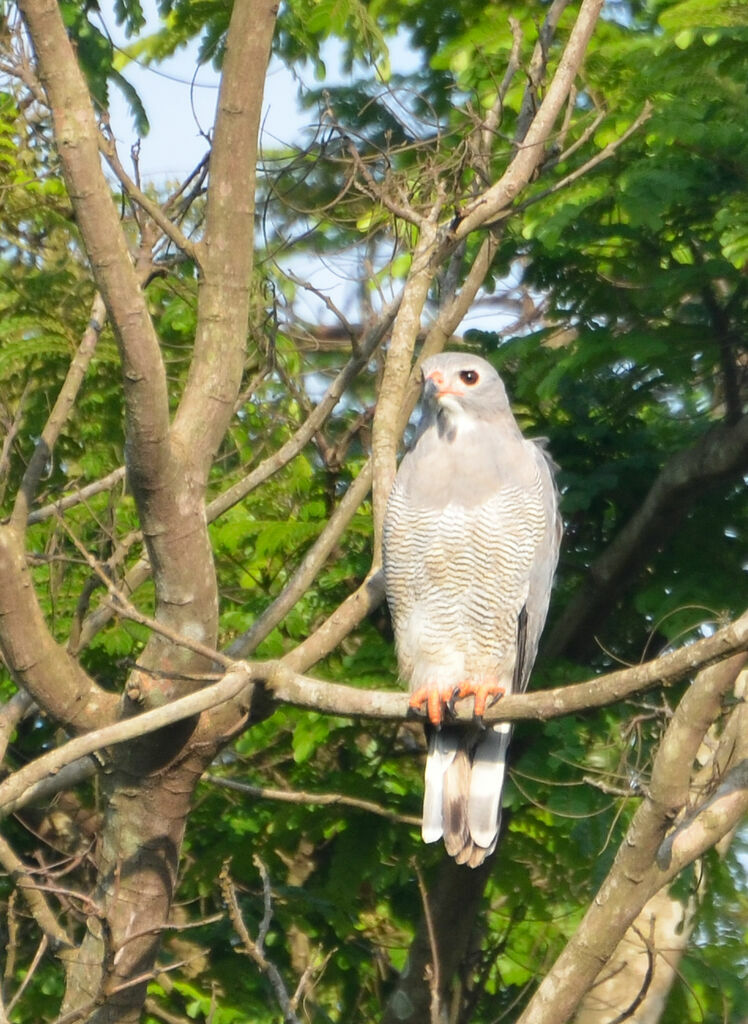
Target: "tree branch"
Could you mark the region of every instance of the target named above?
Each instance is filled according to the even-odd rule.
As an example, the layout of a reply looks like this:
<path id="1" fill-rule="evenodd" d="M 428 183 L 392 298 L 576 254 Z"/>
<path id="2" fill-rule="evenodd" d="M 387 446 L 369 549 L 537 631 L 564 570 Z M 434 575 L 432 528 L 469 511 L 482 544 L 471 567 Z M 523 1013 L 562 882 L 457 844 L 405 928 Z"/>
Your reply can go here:
<path id="1" fill-rule="evenodd" d="M 69 195 L 84 239 L 96 281 L 105 302 L 120 349 L 126 408 L 130 473 L 146 487 L 157 488 L 163 472 L 168 428 L 168 397 L 165 373 L 158 342 L 117 212 L 100 163 L 98 129 L 84 76 L 78 65 L 56 0 L 20 0 L 19 4 L 35 48 L 40 74 L 53 116 L 56 140 Z"/>
<path id="2" fill-rule="evenodd" d="M 201 482 L 207 478 L 214 456 L 228 426 L 241 382 L 248 324 L 253 251 L 256 171 L 263 88 L 278 8 L 277 0 L 248 0 L 233 7 L 227 37 L 214 131 L 204 237 L 201 247 L 201 275 L 198 294 L 198 322 L 193 356 L 185 389 L 173 422 L 173 442 L 188 466 L 192 466 Z"/>
<path id="3" fill-rule="evenodd" d="M 33 700 L 25 691 L 20 690 L 0 707 L 0 763 L 4 760 L 10 738 L 17 726 L 22 720 L 33 705 Z"/>
<path id="4" fill-rule="evenodd" d="M 354 379 L 366 364 L 389 330 L 402 300 L 398 295 L 381 313 L 375 325 L 371 327 L 353 355 L 339 372 L 311 414 L 291 437 L 281 447 L 241 480 L 223 492 L 208 505 L 207 514 L 211 522 L 244 498 L 300 453 L 322 426 Z"/>
<path id="5" fill-rule="evenodd" d="M 680 702 L 655 756 L 649 791 L 639 807 L 607 877 L 576 932 L 531 1000 L 517 1024 L 563 1024 L 573 1016 L 579 1003 L 643 906 L 663 885 L 728 831 L 748 802 L 748 791 L 737 787 L 746 783 L 746 764 L 736 767 L 727 792 L 715 794 L 715 807 L 700 817 L 692 830 L 686 829 L 677 857 L 669 855 L 666 834 L 687 800 L 690 769 L 706 730 L 721 712 L 723 699 L 733 685 L 745 657 L 740 654 L 701 671 Z M 666 870 L 660 869 L 658 861 L 669 859 Z"/>
<path id="6" fill-rule="evenodd" d="M 0 784 L 0 813 L 8 813 L 25 803 L 24 793 L 47 775 L 94 751 L 149 733 L 230 701 L 240 701 L 245 719 L 254 712 L 266 714 L 268 701 L 313 709 L 322 714 L 401 721 L 411 717 L 406 692 L 364 691 L 353 687 L 326 682 L 297 674 L 283 661 L 249 663 L 238 662 L 216 683 L 165 705 L 79 737 L 33 761 Z M 561 688 L 508 696 L 485 713 L 485 721 L 544 720 L 610 704 L 657 685 L 671 685 L 703 666 L 710 665 L 748 648 L 748 611 L 740 619 L 707 638 L 645 664 Z M 470 705 L 458 708 L 456 718 L 467 721 L 473 719 Z M 184 646 L 195 647 L 195 642 L 183 637 Z M 215 651 L 216 661 L 227 660 Z"/>
<path id="7" fill-rule="evenodd" d="M 43 893 L 37 886 L 31 874 L 23 863 L 16 855 L 4 838 L 0 835 L 0 863 L 19 889 L 41 931 L 47 938 L 55 951 L 73 946 L 71 941 L 49 905 Z"/>
<path id="8" fill-rule="evenodd" d="M 118 701 L 117 696 L 100 688 L 81 667 L 51 636 L 36 596 L 26 559 L 23 528 L 20 532 L 9 526 L 0 526 L 0 624 L 0 651 L 13 678 L 57 722 L 77 732 L 98 728 L 113 718 Z"/>
<path id="9" fill-rule="evenodd" d="M 31 525 L 45 520 L 86 502 L 95 495 L 113 488 L 125 478 L 126 472 L 125 467 L 121 466 L 100 479 L 78 489 L 74 492 L 29 513 L 27 524 Z"/>
<path id="10" fill-rule="evenodd" d="M 195 245 L 166 214 L 160 205 L 148 197 L 132 180 L 122 166 L 113 138 L 100 137 L 100 148 L 108 164 L 130 199 L 140 207 L 153 221 L 170 241 L 186 256 L 194 262 L 196 266 L 200 267 L 202 250 L 199 245 Z"/>
<path id="11" fill-rule="evenodd" d="M 73 407 L 95 349 L 106 318 L 106 308 L 101 295 L 97 293 L 93 300 L 88 326 L 68 369 L 62 386 L 24 473 L 15 501 L 10 521 L 13 526 L 23 530 L 27 522 L 30 508 L 42 475 L 65 423 Z"/>
<path id="12" fill-rule="evenodd" d="M 378 567 L 381 560 L 381 532 L 386 504 L 396 471 L 396 458 L 401 436 L 400 419 L 411 369 L 413 351 L 421 323 L 421 316 L 436 269 L 434 257 L 437 240 L 436 220 L 442 205 L 440 201 L 435 204 L 428 219 L 422 221 L 409 275 L 406 283 L 390 341 L 373 424 L 372 444 L 374 533 L 373 567 Z"/>
<path id="13" fill-rule="evenodd" d="M 422 817 L 400 814 L 372 801 L 351 797 L 341 793 L 318 793 L 258 786 L 210 774 L 206 774 L 204 780 L 216 786 L 236 791 L 257 798 L 289 803 L 324 806 L 343 806 L 367 812 L 397 823 L 420 827 Z"/>
<path id="14" fill-rule="evenodd" d="M 464 238 L 474 230 L 499 219 L 530 180 L 543 159 L 546 144 L 551 136 L 553 127 L 579 71 L 604 0 L 583 0 L 575 23 L 555 73 L 540 107 L 530 125 L 520 147 L 502 177 L 464 208 L 454 232 L 456 239 Z"/>
<path id="15" fill-rule="evenodd" d="M 308 552 L 282 592 L 244 634 L 234 640 L 226 651 L 231 657 L 248 657 L 288 613 L 311 585 L 371 488 L 372 468 L 369 459 L 351 484 L 320 535 Z"/>
<path id="16" fill-rule="evenodd" d="M 283 1015 L 285 1024 L 302 1024 L 295 1012 L 286 986 L 278 969 L 265 955 L 264 942 L 272 909 L 269 879 L 263 864 L 256 858 L 256 862 L 261 874 L 265 904 L 265 915 L 256 941 L 252 939 L 242 917 L 234 886 L 229 875 L 229 863 L 225 863 L 220 874 L 221 889 L 229 911 L 229 915 L 234 928 L 242 943 L 243 950 L 269 980 Z"/>

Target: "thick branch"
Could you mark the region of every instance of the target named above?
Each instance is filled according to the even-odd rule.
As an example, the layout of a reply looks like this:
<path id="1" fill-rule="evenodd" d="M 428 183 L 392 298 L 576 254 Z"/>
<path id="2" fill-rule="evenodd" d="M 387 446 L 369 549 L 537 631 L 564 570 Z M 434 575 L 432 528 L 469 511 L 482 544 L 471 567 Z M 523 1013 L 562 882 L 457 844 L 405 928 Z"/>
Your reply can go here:
<path id="1" fill-rule="evenodd" d="M 671 685 L 696 670 L 748 648 L 748 611 L 737 620 L 711 636 L 654 660 L 632 668 L 621 670 L 580 683 L 554 689 L 507 696 L 485 712 L 486 721 L 512 721 L 522 719 L 545 720 L 614 703 L 660 684 Z M 407 695 L 380 691 L 362 691 L 352 687 L 314 680 L 296 675 L 277 673 L 267 687 L 274 699 L 301 707 L 308 707 L 324 713 L 398 720 L 404 717 Z M 470 702 L 457 704 L 457 718 L 467 720 L 473 715 Z M 290 657 L 282 663 L 288 667 Z"/>
<path id="2" fill-rule="evenodd" d="M 198 322 L 194 353 L 185 390 L 174 423 L 174 443 L 203 480 L 207 477 L 214 454 L 227 428 L 241 381 L 248 324 L 253 251 L 256 170 L 263 88 L 278 7 L 277 0 L 248 0 L 234 5 L 228 31 L 214 133 L 204 239 L 201 246 L 202 257 L 198 301 Z"/>
<path id="3" fill-rule="evenodd" d="M 600 970 L 614 952 L 623 935 L 649 899 L 675 874 L 720 839 L 735 824 L 736 816 L 748 802 L 748 791 L 737 788 L 745 779 L 745 763 L 734 771 L 743 772 L 740 779 L 733 778 L 727 792 L 716 795 L 715 814 L 706 814 L 708 838 L 701 822 L 680 845 L 678 858 L 671 854 L 667 872 L 659 868 L 665 836 L 687 799 L 691 768 L 706 730 L 721 712 L 723 697 L 729 692 L 744 660 L 743 654 L 701 671 L 676 710 L 655 757 L 649 790 L 636 813 L 607 877 L 581 923 L 578 930 L 540 986 L 517 1024 L 562 1024 L 571 1018 Z"/>
<path id="4" fill-rule="evenodd" d="M 49 774 L 87 754 L 151 732 L 227 702 L 239 700 L 246 720 L 256 699 L 262 712 L 268 710 L 265 699 L 312 709 L 319 713 L 400 721 L 410 717 L 407 694 L 401 692 L 367 691 L 297 675 L 285 662 L 236 663 L 219 682 L 164 706 L 107 727 L 72 741 L 29 764 L 0 784 L 0 810 L 5 813 L 20 806 L 27 789 Z M 508 696 L 485 713 L 486 721 L 543 720 L 613 703 L 657 685 L 671 685 L 694 671 L 748 648 L 748 615 L 747 611 L 740 619 L 712 636 L 641 666 L 616 672 L 581 683 L 546 691 Z M 471 707 L 458 708 L 458 719 L 471 719 Z M 195 642 L 184 640 L 190 648 L 198 646 Z M 226 660 L 216 652 L 216 660 Z"/>
<path id="5" fill-rule="evenodd" d="M 20 690 L 0 707 L 0 762 L 4 761 L 9 741 L 17 726 L 32 707 L 34 703 L 31 697 L 24 690 Z"/>
<path id="6" fill-rule="evenodd" d="M 27 791 L 43 779 L 80 758 L 111 745 L 119 744 L 150 733 L 196 714 L 241 694 L 254 676 L 254 671 L 239 663 L 236 667 L 226 674 L 218 683 L 159 708 L 124 720 L 79 737 L 53 750 L 20 769 L 0 784 L 0 816 L 7 815 L 25 804 Z"/>
<path id="7" fill-rule="evenodd" d="M 690 505 L 702 495 L 706 489 L 738 476 L 748 468 L 748 414 L 733 426 L 721 425 L 708 432 L 692 447 L 677 453 L 666 463 L 640 507 L 605 551 L 591 566 L 585 582 L 568 604 L 544 643 L 544 652 L 550 657 L 586 645 L 618 596 L 656 546 L 672 533 Z"/>
<path id="8" fill-rule="evenodd" d="M 432 216 L 421 224 L 419 240 L 416 246 L 410 271 L 393 329 L 375 414 L 372 439 L 374 528 L 375 551 L 373 565 L 378 566 L 381 555 L 381 531 L 387 499 L 395 476 L 397 451 L 400 440 L 400 416 L 410 372 L 414 347 L 420 329 L 422 312 L 437 268 L 434 260 L 437 237 L 435 220 L 440 208 L 438 204 L 432 211 Z"/>
<path id="9" fill-rule="evenodd" d="M 33 41 L 41 77 L 53 115 L 56 139 L 68 190 L 98 286 L 107 308 L 120 349 L 126 406 L 128 445 L 128 464 L 130 472 L 142 478 L 144 486 L 157 487 L 162 474 L 168 426 L 168 400 L 165 373 L 156 336 L 111 193 L 100 164 L 98 130 L 84 76 L 79 67 L 56 0 L 22 0 L 19 4 Z"/>
<path id="10" fill-rule="evenodd" d="M 28 692 L 38 704 L 58 722 L 78 732 L 97 728 L 111 720 L 115 712 L 118 697 L 99 688 L 80 666 L 54 639 L 50 633 L 38 602 L 27 564 L 23 533 L 8 526 L 0 528 L 0 632 L 0 649 L 10 672 L 17 684 Z"/>
<path id="11" fill-rule="evenodd" d="M 475 229 L 494 221 L 504 214 L 516 197 L 529 182 L 543 159 L 546 145 L 580 68 L 604 0 L 583 0 L 578 16 L 558 66 L 541 105 L 534 117 L 519 149 L 502 177 L 481 195 L 466 206 L 455 232 L 456 238 L 464 238 Z"/>

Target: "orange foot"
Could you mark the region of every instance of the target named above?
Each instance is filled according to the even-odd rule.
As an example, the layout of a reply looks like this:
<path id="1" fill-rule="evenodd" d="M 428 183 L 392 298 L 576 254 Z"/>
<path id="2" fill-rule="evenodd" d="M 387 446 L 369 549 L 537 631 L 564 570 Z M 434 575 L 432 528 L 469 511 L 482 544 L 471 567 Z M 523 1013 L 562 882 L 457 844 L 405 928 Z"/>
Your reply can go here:
<path id="1" fill-rule="evenodd" d="M 497 699 L 505 694 L 505 688 L 500 686 L 495 680 L 488 679 L 479 682 L 466 681 L 457 686 L 424 686 L 412 693 L 409 700 L 409 707 L 419 711 L 425 708 L 429 721 L 435 726 L 440 727 L 443 720 L 445 707 L 453 711 L 454 701 L 468 696 L 474 696 L 474 716 L 482 719 L 489 697 Z"/>
<path id="2" fill-rule="evenodd" d="M 458 689 L 458 698 L 469 696 L 474 696 L 474 718 L 483 718 L 489 696 L 493 698 L 491 704 L 505 694 L 505 688 L 499 685 L 495 679 L 485 679 L 479 682 L 471 681 L 463 682 Z"/>
<path id="3" fill-rule="evenodd" d="M 452 703 L 458 694 L 460 688 L 453 685 L 439 687 L 431 686 L 424 686 L 412 693 L 409 700 L 409 706 L 416 710 L 421 711 L 425 705 L 429 721 L 438 728 L 442 724 L 445 706 L 451 707 Z"/>

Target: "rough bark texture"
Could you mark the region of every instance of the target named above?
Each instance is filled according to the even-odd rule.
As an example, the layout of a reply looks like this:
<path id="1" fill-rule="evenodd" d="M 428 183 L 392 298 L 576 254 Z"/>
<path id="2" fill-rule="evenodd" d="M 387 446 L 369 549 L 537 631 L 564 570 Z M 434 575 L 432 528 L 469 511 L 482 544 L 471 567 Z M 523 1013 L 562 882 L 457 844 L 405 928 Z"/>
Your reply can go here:
<path id="1" fill-rule="evenodd" d="M 235 5 L 229 29 L 213 150 L 195 349 L 189 377 L 174 424 L 170 426 L 166 376 L 154 327 L 112 196 L 99 164 L 99 133 L 87 88 L 55 0 L 28 0 L 20 4 L 37 56 L 39 72 L 52 112 L 57 143 L 71 201 L 119 346 L 126 413 L 127 465 L 156 589 L 156 618 L 172 635 L 155 632 L 128 684 L 120 713 L 128 715 L 139 707 L 160 706 L 190 689 L 183 675 L 204 670 L 212 661 L 173 640 L 174 631 L 213 646 L 218 633 L 218 595 L 204 504 L 207 475 L 231 417 L 243 370 L 253 246 L 254 184 L 262 90 L 277 8 L 266 0 Z M 179 852 L 192 793 L 202 771 L 217 749 L 219 736 L 203 737 L 196 751 L 189 746 L 195 723 L 189 719 L 112 751 L 102 780 L 107 812 L 97 853 L 98 882 L 82 948 L 68 960 L 68 985 L 63 1008 L 97 1024 L 137 1021 L 174 890 Z M 2 648 L 14 675 L 56 720 L 89 729 L 112 722 L 114 699 L 102 697 L 75 662 L 53 643 L 25 575 L 23 537 L 4 532 L 2 555 L 17 587 L 5 619 Z"/>
<path id="2" fill-rule="evenodd" d="M 692 889 L 685 899 L 674 897 L 666 888 L 655 894 L 645 905 L 620 942 L 615 952 L 582 1002 L 574 1024 L 611 1024 L 623 1014 L 634 1024 L 657 1024 L 664 1011 L 671 988 L 678 975 L 678 963 L 689 945 L 695 921 L 695 914 L 702 896 L 708 898 L 708 869 L 703 861 L 695 867 Z M 690 801 L 693 806 L 698 806 L 714 785 L 714 780 L 722 778 L 748 751 L 748 705 L 745 700 L 748 689 L 748 670 L 743 669 L 738 676 L 734 688 L 735 705 L 722 729 L 710 728 L 697 756 L 698 769 L 691 782 Z M 729 832 L 716 847 L 722 857 L 733 836 Z M 733 659 L 734 666 L 740 659 Z"/>
<path id="3" fill-rule="evenodd" d="M 625 1019 L 633 1024 L 656 1024 L 660 1019 L 673 983 L 677 976 L 678 964 L 690 940 L 696 901 L 692 900 L 686 905 L 662 891 L 651 898 L 637 916 L 618 945 L 614 954 L 584 999 L 574 1024 L 611 1024 L 625 1014 Z"/>
<path id="4" fill-rule="evenodd" d="M 662 740 L 655 759 L 649 789 L 632 822 L 609 873 L 577 930 L 520 1018 L 518 1024 L 562 1024 L 572 1018 L 586 992 L 613 955 L 625 933 L 647 902 L 683 869 L 733 828 L 748 805 L 744 753 L 736 767 L 739 773 L 726 796 L 725 812 L 705 806 L 705 813 L 694 817 L 693 837 L 686 836 L 677 848 L 678 828 L 668 837 L 674 822 L 687 807 L 690 775 L 682 770 L 693 763 L 705 733 L 721 713 L 723 697 L 732 689 L 746 656 L 738 655 L 701 672 L 681 701 Z"/>
<path id="5" fill-rule="evenodd" d="M 131 196 L 199 266 L 198 326 L 188 380 L 171 424 L 167 377 L 141 282 L 150 246 L 135 266 L 99 158 L 102 142 L 86 85 L 55 0 L 19 0 L 37 56 L 70 197 L 96 282 L 115 332 L 121 362 L 127 437 L 127 470 L 148 554 L 127 575 L 134 586 L 152 574 L 157 598 L 152 637 L 120 700 L 97 685 L 49 632 L 26 565 L 25 528 L 38 479 L 95 345 L 95 327 L 83 343 L 31 464 L 10 525 L 0 527 L 0 649 L 14 679 L 55 723 L 81 736 L 34 761 L 0 784 L 0 811 L 21 808 L 49 775 L 91 751 L 103 750 L 101 780 L 106 812 L 96 856 L 98 884 L 87 910 L 86 936 L 75 951 L 11 850 L 0 844 L 0 862 L 17 881 L 45 937 L 63 952 L 68 982 L 62 1013 L 98 1024 L 135 1024 L 176 886 L 179 853 L 194 786 L 226 738 L 282 701 L 326 713 L 400 719 L 406 716 L 406 694 L 368 693 L 296 675 L 330 652 L 384 598 L 377 549 L 365 583 L 282 662 L 232 668 L 216 686 L 201 691 L 196 674 L 228 661 L 211 653 L 218 634 L 218 592 L 207 524 L 288 463 L 314 436 L 392 328 L 374 426 L 372 460 L 288 587 L 231 653 L 246 653 L 291 608 L 325 560 L 373 480 L 376 543 L 402 431 L 414 397 L 413 355 L 434 281 L 444 271 L 444 300 L 425 338 L 423 355 L 442 349 L 481 286 L 497 248 L 496 230 L 486 236 L 459 292 L 456 285 L 469 234 L 508 217 L 518 196 L 542 166 L 556 126 L 574 87 L 603 0 L 582 0 L 564 53 L 538 107 L 552 36 L 566 0 L 554 0 L 535 51 L 518 135 L 504 174 L 489 183 L 490 153 L 482 154 L 486 186 L 440 224 L 446 198 L 438 181 L 430 210 L 394 209 L 419 231 L 412 269 L 404 289 L 366 333 L 317 406 L 284 444 L 206 507 L 206 481 L 235 407 L 244 365 L 252 263 L 257 138 L 265 73 L 277 10 L 272 0 L 250 0 L 233 4 L 212 151 L 204 239 L 192 245 L 131 182 Z M 730 660 L 702 672 L 673 717 L 657 757 L 651 786 L 613 868 L 575 938 L 521 1017 L 523 1024 L 559 1024 L 570 1016 L 642 907 L 687 864 L 732 827 L 745 802 L 746 764 L 734 759 L 748 730 L 734 725 L 729 756 L 719 763 L 720 787 L 703 791 L 691 809 L 684 770 L 719 711 L 738 661 Z M 706 486 L 734 477 L 747 464 L 748 420 L 736 418 L 733 399 L 729 423 L 667 463 L 642 507 L 590 573 L 589 583 L 561 618 L 548 646 L 568 651 L 615 599 L 684 506 Z M 471 872 L 447 860 L 441 870 L 403 972 L 384 1016 L 387 1023 L 427 1020 L 441 1013 L 453 979 L 467 956 L 488 867 Z M 610 703 L 746 648 L 748 620 L 745 616 L 716 635 L 649 664 L 566 689 L 507 698 L 501 718 L 546 718 Z M 72 648 L 81 649 L 114 613 L 111 608 L 87 617 Z M 499 124 L 500 103 L 476 130 L 487 147 Z M 8 717 L 6 733 L 29 705 L 25 700 Z M 621 955 L 633 965 L 643 959 L 633 946 Z M 644 909 L 638 927 L 645 936 L 652 910 Z M 598 1000 L 615 1000 L 600 983 L 595 990 Z M 516 56 L 501 93 L 518 69 Z"/>

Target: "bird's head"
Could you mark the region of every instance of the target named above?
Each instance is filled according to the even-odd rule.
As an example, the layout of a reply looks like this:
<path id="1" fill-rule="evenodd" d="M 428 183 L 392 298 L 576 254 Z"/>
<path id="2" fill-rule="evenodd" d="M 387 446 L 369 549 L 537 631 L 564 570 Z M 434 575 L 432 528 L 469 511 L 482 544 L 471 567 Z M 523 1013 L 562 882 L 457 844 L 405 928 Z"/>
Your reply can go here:
<path id="1" fill-rule="evenodd" d="M 465 416 L 472 419 L 492 418 L 510 409 L 504 386 L 497 372 L 486 360 L 472 354 L 459 352 L 447 352 L 428 358 L 422 365 L 424 402 L 438 415 L 442 413 L 452 422 Z"/>

